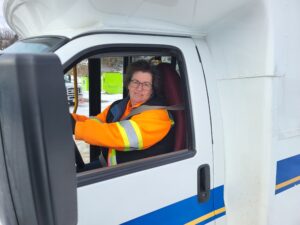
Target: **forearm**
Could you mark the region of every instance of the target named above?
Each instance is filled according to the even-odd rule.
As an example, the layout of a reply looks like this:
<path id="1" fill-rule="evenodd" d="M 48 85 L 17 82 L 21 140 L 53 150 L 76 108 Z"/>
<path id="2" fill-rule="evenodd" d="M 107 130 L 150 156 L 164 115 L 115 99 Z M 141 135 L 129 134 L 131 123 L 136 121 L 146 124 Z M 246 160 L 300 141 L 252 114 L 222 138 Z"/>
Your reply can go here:
<path id="1" fill-rule="evenodd" d="M 120 133 L 116 127 L 115 123 L 102 123 L 97 120 L 93 119 L 89 119 L 84 121 L 78 122 L 76 123 L 75 132 L 75 139 L 80 140 L 82 140 L 92 145 L 93 145 L 112 148 L 123 149 L 124 147 L 124 143 L 120 134 Z"/>

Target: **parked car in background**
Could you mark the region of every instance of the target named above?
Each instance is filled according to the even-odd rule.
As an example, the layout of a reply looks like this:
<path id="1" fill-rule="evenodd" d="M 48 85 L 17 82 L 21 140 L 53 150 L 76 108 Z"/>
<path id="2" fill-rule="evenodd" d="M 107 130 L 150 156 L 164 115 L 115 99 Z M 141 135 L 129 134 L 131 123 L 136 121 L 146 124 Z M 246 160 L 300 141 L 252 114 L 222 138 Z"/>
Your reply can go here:
<path id="1" fill-rule="evenodd" d="M 72 80 L 70 75 L 66 74 L 64 76 L 66 90 L 67 94 L 68 103 L 71 107 L 72 106 L 75 104 L 75 99 L 74 82 Z M 78 98 L 79 102 L 83 100 L 83 97 L 82 88 L 80 84 L 78 84 Z"/>

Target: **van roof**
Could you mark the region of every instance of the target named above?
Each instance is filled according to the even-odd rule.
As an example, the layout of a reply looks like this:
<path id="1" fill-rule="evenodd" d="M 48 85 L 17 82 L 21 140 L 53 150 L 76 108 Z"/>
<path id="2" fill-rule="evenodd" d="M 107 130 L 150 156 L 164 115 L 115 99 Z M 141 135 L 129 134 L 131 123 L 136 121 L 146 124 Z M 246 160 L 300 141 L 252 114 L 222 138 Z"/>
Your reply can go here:
<path id="1" fill-rule="evenodd" d="M 133 0 L 129 1 L 119 0 L 93 0 L 85 1 L 63 0 L 4 0 L 4 15 L 10 27 L 23 38 L 27 37 L 45 35 L 61 35 L 71 38 L 85 32 L 98 31 L 124 31 L 149 33 L 179 35 L 204 36 L 211 26 L 218 21 L 234 11 L 254 0 L 231 0 L 227 1 L 221 0 Z"/>

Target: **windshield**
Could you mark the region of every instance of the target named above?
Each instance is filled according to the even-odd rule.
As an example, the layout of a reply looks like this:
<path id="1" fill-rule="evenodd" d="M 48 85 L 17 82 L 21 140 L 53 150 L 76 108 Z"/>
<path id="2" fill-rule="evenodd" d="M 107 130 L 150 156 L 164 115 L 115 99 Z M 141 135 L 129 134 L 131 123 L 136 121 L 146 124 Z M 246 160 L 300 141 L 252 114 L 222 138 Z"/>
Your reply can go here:
<path id="1" fill-rule="evenodd" d="M 53 52 L 60 47 L 69 41 L 69 39 L 64 37 L 35 37 L 37 38 L 33 38 L 21 40 L 15 43 L 9 47 L 4 50 L 3 53 L 40 53 Z"/>

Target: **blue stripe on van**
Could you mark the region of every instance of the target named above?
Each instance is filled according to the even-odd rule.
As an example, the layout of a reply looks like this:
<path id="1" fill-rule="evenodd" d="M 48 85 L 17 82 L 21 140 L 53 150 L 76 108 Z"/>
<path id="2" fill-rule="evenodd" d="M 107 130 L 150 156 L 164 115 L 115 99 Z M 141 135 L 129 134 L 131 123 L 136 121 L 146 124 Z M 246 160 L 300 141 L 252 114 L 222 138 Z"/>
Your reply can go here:
<path id="1" fill-rule="evenodd" d="M 282 192 L 293 187 L 294 187 L 300 183 L 300 155 L 298 155 L 278 161 L 277 164 L 276 185 L 275 194 L 281 193 Z"/>
<path id="2" fill-rule="evenodd" d="M 225 215 L 225 210 L 224 205 L 223 194 L 224 186 L 220 186 L 211 190 L 211 196 L 208 202 L 203 203 L 199 203 L 196 196 L 191 197 L 170 205 L 139 217 L 129 221 L 121 224 L 122 225 L 151 225 L 155 224 L 171 225 L 194 224 L 204 225 L 216 219 Z"/>

